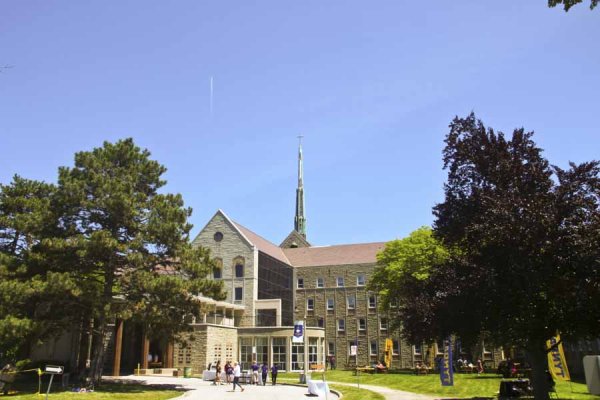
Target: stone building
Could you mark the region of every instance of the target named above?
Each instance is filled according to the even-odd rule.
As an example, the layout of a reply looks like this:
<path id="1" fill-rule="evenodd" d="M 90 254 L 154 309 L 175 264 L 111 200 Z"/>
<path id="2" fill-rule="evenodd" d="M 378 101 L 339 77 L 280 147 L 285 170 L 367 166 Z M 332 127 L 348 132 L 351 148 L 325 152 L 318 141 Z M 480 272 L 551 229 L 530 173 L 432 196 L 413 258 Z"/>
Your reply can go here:
<path id="1" fill-rule="evenodd" d="M 418 362 L 432 364 L 435 357 L 441 353 L 441 346 L 405 343 L 389 327 L 389 316 L 379 309 L 377 295 L 367 290 L 366 285 L 376 266 L 376 254 L 385 247 L 385 242 L 321 246 L 314 246 L 307 240 L 304 199 L 302 147 L 298 154 L 298 185 L 296 191 L 296 212 L 293 231 L 278 246 L 228 217 L 219 209 L 193 241 L 194 245 L 209 248 L 218 266 L 210 278 L 223 282 L 227 297 L 225 302 L 199 296 L 201 318 L 190 321 L 194 332 L 185 334 L 186 344 L 148 338 L 140 327 L 117 321 L 109 344 L 106 371 L 115 375 L 131 373 L 138 365 L 142 373 L 163 373 L 190 367 L 197 373 L 206 369 L 209 363 L 239 360 L 246 370 L 253 360 L 270 365 L 277 364 L 281 370 L 296 371 L 323 367 L 334 358 L 337 368 L 350 368 L 372 364 L 384 358 L 386 340 L 391 339 L 391 368 L 411 368 Z M 482 358 L 488 366 L 493 366 L 503 357 L 500 351 L 487 351 L 483 345 L 466 355 L 469 359 Z M 294 326 L 299 320 L 305 324 L 305 341 L 293 342 Z"/>

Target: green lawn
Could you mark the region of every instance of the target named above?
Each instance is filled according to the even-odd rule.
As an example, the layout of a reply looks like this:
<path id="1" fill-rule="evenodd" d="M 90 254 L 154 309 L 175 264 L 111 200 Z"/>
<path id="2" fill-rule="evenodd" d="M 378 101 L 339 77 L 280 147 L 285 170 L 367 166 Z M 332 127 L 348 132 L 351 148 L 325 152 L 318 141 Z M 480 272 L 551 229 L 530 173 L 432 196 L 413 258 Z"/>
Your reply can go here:
<path id="1" fill-rule="evenodd" d="M 87 393 L 80 393 L 63 391 L 59 388 L 53 386 L 52 390 L 48 398 L 55 400 L 73 400 L 77 399 L 104 400 L 138 400 L 164 400 L 173 398 L 182 395 L 181 391 L 170 389 L 154 387 L 136 384 L 104 384 L 93 392 Z M 36 394 L 37 389 L 37 385 L 30 384 L 24 385 L 17 384 L 12 392 L 8 396 L 3 396 L 0 392 L 0 400 L 39 400 L 45 398 L 45 391 L 43 397 Z M 43 390 L 47 390 L 47 384 L 43 386 Z"/>
<path id="2" fill-rule="evenodd" d="M 417 376 L 409 373 L 389 373 L 387 374 L 360 374 L 360 383 L 388 387 L 394 389 L 423 394 L 427 394 L 449 398 L 491 398 L 497 395 L 501 378 L 495 374 L 483 374 L 479 376 L 475 374 L 454 374 L 454 387 L 441 387 L 439 375 L 435 374 Z M 562 400 L 600 400 L 600 396 L 593 396 L 588 394 L 586 385 L 582 383 L 557 382 L 556 386 L 558 397 Z M 357 377 L 350 371 L 335 370 L 326 372 L 326 380 L 333 382 L 356 383 Z M 298 380 L 298 374 L 288 373 L 282 374 L 282 378 Z M 314 379 L 322 379 L 322 373 L 313 374 Z"/>
<path id="3" fill-rule="evenodd" d="M 360 390 L 356 388 L 343 385 L 331 385 L 329 389 L 334 389 L 343 394 L 343 400 L 383 400 L 386 398 L 382 395 L 369 390 L 361 389 Z"/>

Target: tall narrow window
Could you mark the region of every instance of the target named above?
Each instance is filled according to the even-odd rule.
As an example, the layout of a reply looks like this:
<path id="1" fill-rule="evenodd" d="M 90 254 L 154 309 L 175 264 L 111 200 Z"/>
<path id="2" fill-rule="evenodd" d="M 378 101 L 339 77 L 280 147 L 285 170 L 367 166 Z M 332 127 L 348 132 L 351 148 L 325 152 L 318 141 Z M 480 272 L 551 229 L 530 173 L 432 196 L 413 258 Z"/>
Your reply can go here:
<path id="1" fill-rule="evenodd" d="M 370 294 L 368 300 L 368 305 L 369 309 L 375 309 L 376 307 L 376 298 L 374 294 Z"/>
<path id="2" fill-rule="evenodd" d="M 222 269 L 220 268 L 214 268 L 213 271 L 213 278 L 216 279 L 221 279 L 222 277 Z"/>
<path id="3" fill-rule="evenodd" d="M 370 342 L 370 355 L 373 356 L 377 356 L 377 341 L 374 340 Z"/>
<path id="4" fill-rule="evenodd" d="M 312 298 L 308 298 L 307 301 L 307 310 L 311 311 L 314 310 L 314 299 Z"/>
<path id="5" fill-rule="evenodd" d="M 320 277 L 318 277 L 317 280 L 316 285 L 317 283 L 317 288 L 323 288 L 324 286 L 324 278 Z"/>
<path id="6" fill-rule="evenodd" d="M 395 339 L 394 338 L 392 349 L 393 355 L 399 355 L 400 351 L 400 344 L 399 340 Z"/>
<path id="7" fill-rule="evenodd" d="M 235 290 L 235 296 L 234 300 L 237 301 L 241 301 L 243 298 L 243 288 L 241 287 L 236 287 Z"/>
<path id="8" fill-rule="evenodd" d="M 297 288 L 301 289 L 304 288 L 304 279 L 302 278 L 298 278 L 297 281 Z"/>
<path id="9" fill-rule="evenodd" d="M 337 277 L 336 282 L 337 280 L 337 287 L 344 287 L 344 277 Z"/>
<path id="10" fill-rule="evenodd" d="M 345 331 L 345 319 L 338 319 L 338 331 L 342 332 Z"/>
<path id="11" fill-rule="evenodd" d="M 235 274 L 236 278 L 243 278 L 244 276 L 244 265 L 239 263 L 238 262 L 235 266 Z"/>
<path id="12" fill-rule="evenodd" d="M 335 353 L 335 342 L 330 342 L 332 341 L 328 342 L 328 354 L 330 355 L 334 355 Z"/>
<path id="13" fill-rule="evenodd" d="M 388 323 L 387 318 L 381 318 L 380 321 L 380 330 L 387 330 L 388 328 Z"/>
<path id="14" fill-rule="evenodd" d="M 356 299 L 355 295 L 351 295 L 347 296 L 347 306 L 348 310 L 354 310 L 356 307 Z"/>

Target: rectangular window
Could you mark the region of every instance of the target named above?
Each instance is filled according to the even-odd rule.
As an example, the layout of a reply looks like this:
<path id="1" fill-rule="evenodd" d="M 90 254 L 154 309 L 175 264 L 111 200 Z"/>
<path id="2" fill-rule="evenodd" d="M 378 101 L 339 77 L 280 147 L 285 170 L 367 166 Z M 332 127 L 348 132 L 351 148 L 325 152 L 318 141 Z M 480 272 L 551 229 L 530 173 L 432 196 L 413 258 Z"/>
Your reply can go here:
<path id="1" fill-rule="evenodd" d="M 235 290 L 235 296 L 234 300 L 237 301 L 241 301 L 243 298 L 243 288 L 241 287 L 236 287 Z"/>
<path id="2" fill-rule="evenodd" d="M 304 343 L 292 343 L 291 364 L 291 369 L 294 371 L 299 371 L 304 369 Z"/>
<path id="3" fill-rule="evenodd" d="M 318 277 L 317 280 L 316 285 L 317 283 L 317 288 L 324 288 L 324 278 L 320 277 Z"/>
<path id="4" fill-rule="evenodd" d="M 335 353 L 335 343 L 330 341 L 329 343 L 328 341 L 328 354 L 330 355 L 334 355 Z"/>
<path id="5" fill-rule="evenodd" d="M 338 331 L 343 332 L 341 331 L 345 331 L 345 319 L 338 319 Z"/>
<path id="6" fill-rule="evenodd" d="M 368 305 L 369 309 L 373 309 L 376 308 L 376 298 L 374 294 L 370 294 L 369 297 L 368 301 L 369 303 Z"/>
<path id="7" fill-rule="evenodd" d="M 274 337 L 272 340 L 272 348 L 273 364 L 278 366 L 279 369 L 282 370 L 286 369 L 287 361 L 287 341 L 285 337 Z"/>
<path id="8" fill-rule="evenodd" d="M 307 310 L 314 310 L 314 299 L 312 298 L 308 298 L 307 301 Z"/>
<path id="9" fill-rule="evenodd" d="M 365 277 L 366 276 L 362 274 L 357 276 L 357 286 L 365 286 L 365 281 L 366 283 Z"/>
<path id="10" fill-rule="evenodd" d="M 366 329 L 366 320 L 364 318 L 360 318 L 362 319 L 359 319 L 359 331 L 365 331 Z"/>
<path id="11" fill-rule="evenodd" d="M 387 330 L 388 328 L 388 323 L 387 318 L 381 318 L 380 321 L 380 330 Z"/>
<path id="12" fill-rule="evenodd" d="M 371 341 L 370 344 L 370 355 L 373 356 L 377 356 L 377 341 Z"/>
<path id="13" fill-rule="evenodd" d="M 323 328 L 324 326 L 324 318 L 318 318 L 318 327 Z"/>
<path id="14" fill-rule="evenodd" d="M 394 299 L 390 300 L 390 307 L 393 308 L 397 308 L 398 306 L 398 301 L 397 299 Z"/>
<path id="15" fill-rule="evenodd" d="M 327 309 L 329 310 L 333 310 L 334 308 L 334 299 L 332 298 L 328 298 L 327 301 Z"/>
<path id="16" fill-rule="evenodd" d="M 399 355 L 400 353 L 400 344 L 399 340 L 395 340 L 394 338 L 393 343 L 392 354 L 395 355 Z"/>
<path id="17" fill-rule="evenodd" d="M 337 277 L 336 279 L 337 283 L 337 287 L 344 287 L 344 277 Z"/>
<path id="18" fill-rule="evenodd" d="M 414 345 L 413 347 L 413 351 L 414 355 L 421 355 L 422 353 L 422 345 Z"/>
<path id="19" fill-rule="evenodd" d="M 235 274 L 236 278 L 240 278 L 244 277 L 244 265 L 240 264 L 236 264 L 235 269 Z"/>
<path id="20" fill-rule="evenodd" d="M 301 289 L 304 288 L 304 279 L 302 278 L 298 278 L 297 281 L 297 288 Z"/>
<path id="21" fill-rule="evenodd" d="M 354 310 L 356 307 L 356 299 L 355 295 L 351 295 L 347 296 L 347 306 L 348 310 Z"/>
<path id="22" fill-rule="evenodd" d="M 221 279 L 222 277 L 222 269 L 220 268 L 215 268 L 213 271 L 213 278 L 216 279 Z"/>

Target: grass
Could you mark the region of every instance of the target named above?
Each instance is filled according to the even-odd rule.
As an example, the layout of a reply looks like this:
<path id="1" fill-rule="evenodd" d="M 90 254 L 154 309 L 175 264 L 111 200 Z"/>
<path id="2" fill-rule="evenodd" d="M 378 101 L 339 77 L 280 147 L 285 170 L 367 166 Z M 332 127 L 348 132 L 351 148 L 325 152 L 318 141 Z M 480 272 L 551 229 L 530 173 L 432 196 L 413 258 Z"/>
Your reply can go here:
<path id="1" fill-rule="evenodd" d="M 496 398 L 501 380 L 501 376 L 494 374 L 454 374 L 454 387 L 441 387 L 439 375 L 435 374 L 417 376 L 411 373 L 389 373 L 387 374 L 360 374 L 360 384 L 377 385 L 399 390 L 448 398 L 466 399 L 481 398 Z M 558 397 L 562 400 L 600 400 L 600 396 L 589 395 L 586 385 L 582 383 L 557 381 L 556 386 Z M 356 383 L 358 378 L 351 371 L 334 370 L 326 372 L 326 380 L 333 382 Z M 298 380 L 298 373 L 281 374 L 283 378 Z M 316 373 L 312 375 L 316 379 L 321 379 L 321 373 Z"/>
<path id="2" fill-rule="evenodd" d="M 334 389 L 343 394 L 343 400 L 383 400 L 386 398 L 382 395 L 369 390 L 363 389 L 358 389 L 354 387 L 338 385 L 331 385 L 329 389 Z"/>
<path id="3" fill-rule="evenodd" d="M 93 392 L 81 393 L 66 391 L 62 391 L 59 385 L 53 386 L 48 398 L 55 400 L 72 400 L 79 399 L 102 400 L 165 400 L 179 396 L 183 393 L 170 387 L 158 387 L 136 384 L 118 384 L 106 383 L 99 387 Z M 0 392 L 0 400 L 39 400 L 45 398 L 45 391 L 47 388 L 47 384 L 43 385 L 44 396 L 37 395 L 37 384 L 22 384 L 17 383 L 9 395 L 3 396 Z"/>

